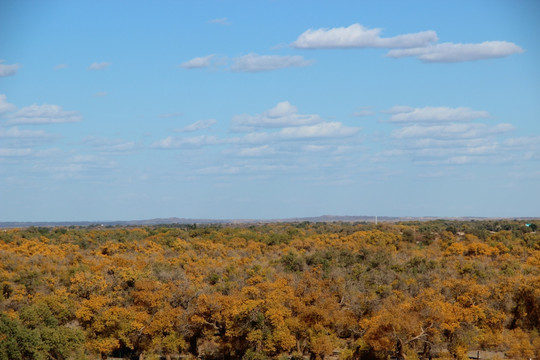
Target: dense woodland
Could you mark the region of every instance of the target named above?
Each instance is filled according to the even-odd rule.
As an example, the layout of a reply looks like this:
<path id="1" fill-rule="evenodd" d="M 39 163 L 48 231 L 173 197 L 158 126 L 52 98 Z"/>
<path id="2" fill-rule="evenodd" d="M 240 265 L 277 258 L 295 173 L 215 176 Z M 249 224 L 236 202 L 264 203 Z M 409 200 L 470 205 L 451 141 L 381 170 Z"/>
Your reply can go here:
<path id="1" fill-rule="evenodd" d="M 470 350 L 488 350 L 497 352 L 499 358 L 540 359 L 540 232 L 535 232 L 538 221 L 527 227 L 523 221 L 440 221 L 374 224 L 362 223 L 284 223 L 267 225 L 219 226 L 159 226 L 131 228 L 71 227 L 12 229 L 0 230 L 0 359 L 98 359 L 110 357 L 141 359 L 389 359 L 465 359 Z"/>

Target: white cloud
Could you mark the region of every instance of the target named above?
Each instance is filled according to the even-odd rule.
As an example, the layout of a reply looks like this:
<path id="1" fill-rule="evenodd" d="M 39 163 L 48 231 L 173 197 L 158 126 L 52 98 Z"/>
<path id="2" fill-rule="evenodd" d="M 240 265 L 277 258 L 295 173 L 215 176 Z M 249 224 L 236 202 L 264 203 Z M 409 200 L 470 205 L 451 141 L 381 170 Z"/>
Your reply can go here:
<path id="1" fill-rule="evenodd" d="M 13 127 L 6 130 L 0 128 L 0 138 L 24 139 L 27 138 L 48 138 L 53 135 L 49 134 L 42 130 L 20 130 L 16 127 Z"/>
<path id="2" fill-rule="evenodd" d="M 276 132 L 253 132 L 239 138 L 230 139 L 230 142 L 239 143 L 259 144 L 263 143 L 285 141 L 307 140 L 316 139 L 334 139 L 348 137 L 355 135 L 360 131 L 360 128 L 354 127 L 348 127 L 339 122 L 325 122 L 314 125 L 290 127 L 286 127 Z"/>
<path id="3" fill-rule="evenodd" d="M 93 147 L 96 151 L 111 153 L 121 153 L 128 152 L 134 150 L 136 146 L 135 142 L 122 140 L 123 139 L 111 139 L 88 136 L 82 142 Z"/>
<path id="4" fill-rule="evenodd" d="M 375 112 L 371 110 L 365 109 L 361 110 L 360 110 L 353 113 L 352 115 L 358 117 L 364 117 L 371 116 L 375 115 Z"/>
<path id="5" fill-rule="evenodd" d="M 297 108 L 285 100 L 272 108 L 258 115 L 235 115 L 231 121 L 231 131 L 249 131 L 241 136 L 209 136 L 205 135 L 197 136 L 169 136 L 153 143 L 151 147 L 159 149 L 173 149 L 198 148 L 212 146 L 221 146 L 221 154 L 239 157 L 274 157 L 279 154 L 296 154 L 302 152 L 313 152 L 325 150 L 329 153 L 338 153 L 341 146 L 348 145 L 356 141 L 354 137 L 360 130 L 360 128 L 347 126 L 340 122 L 326 122 L 318 115 L 308 115 L 298 114 Z M 196 122 L 180 130 L 184 132 L 194 131 L 206 128 L 214 124 L 215 120 L 211 119 Z M 349 137 L 354 140 L 344 140 Z"/>
<path id="6" fill-rule="evenodd" d="M 359 24 L 353 24 L 348 27 L 324 28 L 314 30 L 310 29 L 301 34 L 293 44 L 297 48 L 413 48 L 422 46 L 426 46 L 438 40 L 436 33 L 433 31 L 426 31 L 417 33 L 400 35 L 388 38 L 381 38 L 380 34 L 382 30 L 378 28 L 373 29 L 369 29 Z"/>
<path id="7" fill-rule="evenodd" d="M 224 166 L 212 166 L 203 168 L 196 170 L 197 175 L 198 174 L 205 175 L 229 175 L 238 174 L 241 172 L 241 168 L 240 168 L 236 166 L 222 165 Z"/>
<path id="8" fill-rule="evenodd" d="M 66 64 L 57 64 L 54 68 L 55 70 L 59 70 L 63 69 L 68 68 L 68 65 Z"/>
<path id="9" fill-rule="evenodd" d="M 359 128 L 348 127 L 339 122 L 324 122 L 316 125 L 295 127 L 290 127 L 282 129 L 278 134 L 281 139 L 297 139 L 320 138 L 335 138 L 346 137 L 354 135 L 359 132 Z"/>
<path id="10" fill-rule="evenodd" d="M 318 152 L 327 151 L 331 148 L 329 146 L 325 145 L 318 145 L 310 144 L 302 147 L 303 152 L 304 151 L 311 152 Z"/>
<path id="11" fill-rule="evenodd" d="M 27 149 L 7 148 L 0 148 L 0 157 L 16 157 L 27 156 L 32 154 L 32 149 L 26 148 Z"/>
<path id="12" fill-rule="evenodd" d="M 200 147 L 206 145 L 218 145 L 225 142 L 214 136 L 210 136 L 184 137 L 176 137 L 170 136 L 166 138 L 156 142 L 152 144 L 152 147 L 160 149 L 173 149 L 195 147 Z"/>
<path id="13" fill-rule="evenodd" d="M 208 23 L 222 25 L 230 25 L 230 23 L 227 17 L 222 17 L 224 18 L 219 18 L 213 19 L 208 21 Z"/>
<path id="14" fill-rule="evenodd" d="M 389 57 L 397 58 L 413 56 L 424 62 L 440 62 L 445 63 L 470 61 L 504 57 L 518 53 L 524 53 L 523 49 L 514 43 L 503 41 L 489 41 L 476 44 L 466 44 L 444 43 L 409 49 L 397 49 L 389 51 L 387 55 Z"/>
<path id="15" fill-rule="evenodd" d="M 524 51 L 521 47 L 511 42 L 503 41 L 489 41 L 473 44 L 451 43 L 450 42 L 438 44 L 438 38 L 435 31 L 426 31 L 386 38 L 380 36 L 382 30 L 378 28 L 369 29 L 359 24 L 354 24 L 346 27 L 310 29 L 301 34 L 293 44 L 297 48 L 319 49 L 338 48 L 392 48 L 387 54 L 388 57 L 397 58 L 413 56 L 424 62 L 445 62 L 443 63 L 470 61 L 504 57 Z"/>
<path id="16" fill-rule="evenodd" d="M 20 67 L 20 65 L 19 64 L 15 64 L 7 65 L 1 64 L 6 61 L 2 59 L 0 59 L 0 77 L 5 77 L 14 75 Z"/>
<path id="17" fill-rule="evenodd" d="M 52 172 L 59 177 L 68 177 L 79 176 L 83 173 L 87 173 L 88 176 L 93 171 L 98 171 L 95 173 L 102 177 L 105 173 L 102 171 L 105 169 L 110 170 L 115 168 L 119 165 L 117 162 L 106 157 L 102 157 L 94 155 L 75 155 L 68 159 L 63 163 L 49 169 Z"/>
<path id="18" fill-rule="evenodd" d="M 396 106 L 386 111 L 390 116 L 390 122 L 397 127 L 391 134 L 390 148 L 377 154 L 376 159 L 383 160 L 395 157 L 403 157 L 408 158 L 416 164 L 433 166 L 442 165 L 457 165 L 473 163 L 497 163 L 503 161 L 508 161 L 507 152 L 508 145 L 501 146 L 500 137 L 515 130 L 514 126 L 508 123 L 492 124 L 483 123 L 474 120 L 491 117 L 487 111 L 477 111 L 464 107 L 451 108 L 447 107 L 433 107 L 415 108 L 404 106 Z"/>
<path id="19" fill-rule="evenodd" d="M 490 126 L 480 123 L 468 123 L 466 124 L 458 124 L 436 125 L 429 126 L 413 125 L 403 127 L 392 132 L 392 137 L 397 138 L 470 138 L 484 137 L 484 136 L 509 132 L 515 129 L 511 124 L 499 124 L 495 126 Z"/>
<path id="20" fill-rule="evenodd" d="M 0 114 L 6 113 L 12 111 L 16 108 L 14 105 L 7 102 L 7 98 L 5 94 L 0 94 Z"/>
<path id="21" fill-rule="evenodd" d="M 284 101 L 279 103 L 271 109 L 260 114 L 252 116 L 246 114 L 233 116 L 231 123 L 231 127 L 233 131 L 251 131 L 256 128 L 277 128 L 298 126 L 311 125 L 319 123 L 323 121 L 319 115 L 308 115 L 298 114 L 298 109 L 287 101 Z"/>
<path id="22" fill-rule="evenodd" d="M 211 62 L 215 54 L 212 54 L 207 56 L 194 58 L 181 64 L 180 63 L 180 67 L 187 69 L 206 68 L 211 66 Z"/>
<path id="23" fill-rule="evenodd" d="M 101 63 L 94 62 L 87 68 L 90 70 L 103 70 L 109 67 L 112 63 L 108 62 L 99 62 Z"/>
<path id="24" fill-rule="evenodd" d="M 540 136 L 523 136 L 525 137 L 511 138 L 507 139 L 504 141 L 504 145 L 515 148 L 527 148 L 531 147 L 540 148 Z"/>
<path id="25" fill-rule="evenodd" d="M 276 153 L 275 149 L 274 149 L 268 145 L 263 145 L 261 146 L 255 147 L 251 147 L 240 149 L 237 153 L 237 155 L 241 156 L 250 157 L 259 157 L 264 156 L 273 155 Z"/>
<path id="26" fill-rule="evenodd" d="M 427 107 L 421 108 L 399 107 L 393 107 L 385 112 L 393 114 L 390 118 L 391 122 L 399 123 L 416 122 L 458 122 L 490 117 L 488 111 L 476 111 L 466 107 L 451 108 L 447 107 Z"/>
<path id="27" fill-rule="evenodd" d="M 406 137 L 407 141 L 402 143 L 403 148 L 411 149 L 415 149 L 450 148 L 452 149 L 461 148 L 484 147 L 493 144 L 493 139 L 484 137 L 484 138 L 414 138 L 407 138 Z"/>
<path id="28" fill-rule="evenodd" d="M 406 113 L 414 111 L 414 108 L 409 106 L 405 106 L 397 105 L 398 106 L 393 106 L 393 107 L 387 110 L 381 111 L 384 113 L 393 114 L 402 113 Z"/>
<path id="29" fill-rule="evenodd" d="M 207 129 L 211 127 L 218 122 L 214 119 L 208 119 L 206 120 L 200 120 L 193 123 L 181 129 L 177 130 L 179 132 L 194 132 L 200 130 Z"/>
<path id="30" fill-rule="evenodd" d="M 78 122 L 82 120 L 82 116 L 78 112 L 72 111 L 64 111 L 59 105 L 50 105 L 46 104 L 42 105 L 34 105 L 36 104 L 22 108 L 10 116 L 11 120 L 8 122 L 11 124 L 21 124 L 19 125 L 28 124 L 42 124 L 65 123 Z"/>
<path id="31" fill-rule="evenodd" d="M 230 70 L 240 72 L 255 72 L 268 71 L 285 68 L 294 67 L 305 67 L 311 65 L 313 61 L 306 60 L 301 56 L 262 55 L 252 53 L 250 54 L 235 58 Z"/>

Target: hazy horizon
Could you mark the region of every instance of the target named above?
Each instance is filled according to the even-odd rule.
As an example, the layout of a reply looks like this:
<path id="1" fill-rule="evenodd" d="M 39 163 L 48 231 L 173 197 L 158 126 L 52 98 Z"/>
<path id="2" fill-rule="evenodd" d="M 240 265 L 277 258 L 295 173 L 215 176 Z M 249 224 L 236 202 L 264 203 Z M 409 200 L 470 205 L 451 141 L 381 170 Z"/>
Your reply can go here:
<path id="1" fill-rule="evenodd" d="M 539 1 L 412 1 L 402 2 L 210 1 L 108 2 L 55 0 L 43 2 L 3 0 L 0 4 L 0 135 L 0 221 L 120 221 L 174 217 L 198 219 L 282 219 L 338 214 L 345 216 L 518 218 L 540 216 L 538 202 L 540 195 L 540 26 L 535 16 L 540 13 Z"/>

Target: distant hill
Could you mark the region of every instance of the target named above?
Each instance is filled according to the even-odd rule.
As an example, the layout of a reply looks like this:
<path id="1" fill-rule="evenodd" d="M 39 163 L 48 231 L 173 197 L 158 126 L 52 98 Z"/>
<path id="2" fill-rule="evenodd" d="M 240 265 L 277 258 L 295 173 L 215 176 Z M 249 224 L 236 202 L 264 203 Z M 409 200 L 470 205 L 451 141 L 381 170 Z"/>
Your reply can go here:
<path id="1" fill-rule="evenodd" d="M 0 228 L 32 227 L 79 226 L 85 227 L 90 226 L 136 226 L 182 224 L 252 224 L 286 222 L 375 222 L 376 216 L 346 216 L 325 215 L 316 217 L 306 217 L 275 219 L 209 219 L 177 218 L 177 217 L 122 221 L 75 221 L 35 222 L 0 222 Z M 376 221 L 381 222 L 416 221 L 426 221 L 439 219 L 456 220 L 481 220 L 487 218 L 477 217 L 456 217 L 450 218 L 446 217 L 400 217 L 378 216 Z M 534 217 L 524 218 L 518 219 L 535 219 Z"/>

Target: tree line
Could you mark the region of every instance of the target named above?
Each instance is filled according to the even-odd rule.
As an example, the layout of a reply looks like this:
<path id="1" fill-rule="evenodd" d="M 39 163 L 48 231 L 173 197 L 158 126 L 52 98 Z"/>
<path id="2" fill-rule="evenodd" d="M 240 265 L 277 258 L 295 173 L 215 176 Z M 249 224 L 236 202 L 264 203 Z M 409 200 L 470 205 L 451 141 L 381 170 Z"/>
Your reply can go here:
<path id="1" fill-rule="evenodd" d="M 213 225 L 126 227 L 71 227 L 8 229 L 0 231 L 0 359 L 95 359 L 113 357 L 140 359 L 388 359 L 466 359 L 468 350 L 487 350 L 497 352 L 499 358 L 525 359 L 540 358 L 540 235 L 534 226 L 511 220 L 461 221 L 438 220 L 425 222 L 381 223 L 285 223 L 235 226 Z"/>

